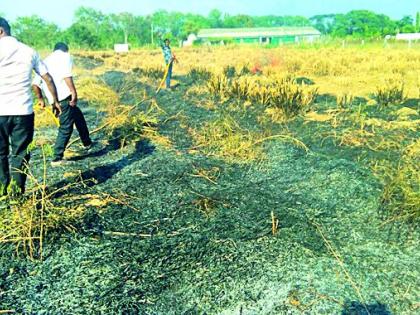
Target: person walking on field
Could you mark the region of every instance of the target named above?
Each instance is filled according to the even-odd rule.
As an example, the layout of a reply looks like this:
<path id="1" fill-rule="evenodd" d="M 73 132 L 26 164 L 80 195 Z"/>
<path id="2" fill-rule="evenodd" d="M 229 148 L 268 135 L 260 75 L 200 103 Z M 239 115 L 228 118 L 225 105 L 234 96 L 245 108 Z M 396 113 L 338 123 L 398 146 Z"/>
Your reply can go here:
<path id="1" fill-rule="evenodd" d="M 83 145 L 88 150 L 92 145 L 92 141 L 90 137 L 88 128 L 83 114 L 77 104 L 78 98 L 72 75 L 72 67 L 73 65 L 68 46 L 64 43 L 59 42 L 55 45 L 53 53 L 48 56 L 44 61 L 57 87 L 58 98 L 61 103 L 61 114 L 59 117 L 60 124 L 54 150 L 54 157 L 51 163 L 54 166 L 60 165 L 63 160 L 64 153 L 72 134 L 74 125 L 76 126 Z M 41 77 L 36 76 L 33 82 L 33 89 L 42 107 L 45 107 L 43 96 L 43 92 L 51 104 L 54 100 L 46 87 L 46 83 Z"/>
<path id="2" fill-rule="evenodd" d="M 48 72 L 46 67 L 35 50 L 20 42 L 12 36 L 10 26 L 6 20 L 0 17 L 0 200 L 6 200 L 8 194 L 13 197 L 21 197 L 25 191 L 26 176 L 25 171 L 31 157 L 27 147 L 33 141 L 34 129 L 34 118 L 33 103 L 31 91 L 32 71 L 43 78 L 52 97 L 52 106 L 57 116 L 61 111 L 57 96 L 56 88 L 52 78 Z M 9 169 L 9 153 L 10 155 L 10 168 Z"/>
<path id="3" fill-rule="evenodd" d="M 171 86 L 172 70 L 174 61 L 176 61 L 176 56 L 172 53 L 170 45 L 170 40 L 166 38 L 161 46 L 166 66 L 168 67 L 167 71 L 166 82 L 166 89 L 170 90 Z"/>

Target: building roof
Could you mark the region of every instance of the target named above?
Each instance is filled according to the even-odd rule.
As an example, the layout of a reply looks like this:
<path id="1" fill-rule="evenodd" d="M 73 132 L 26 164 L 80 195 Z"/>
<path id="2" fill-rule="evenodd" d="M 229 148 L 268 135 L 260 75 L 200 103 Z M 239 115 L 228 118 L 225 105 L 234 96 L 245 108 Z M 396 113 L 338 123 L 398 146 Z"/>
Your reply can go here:
<path id="1" fill-rule="evenodd" d="M 318 35 L 322 35 L 319 31 L 312 27 L 271 27 L 269 28 L 235 28 L 203 29 L 199 31 L 197 37 L 200 38 L 244 38 L 267 37 L 287 36 Z"/>

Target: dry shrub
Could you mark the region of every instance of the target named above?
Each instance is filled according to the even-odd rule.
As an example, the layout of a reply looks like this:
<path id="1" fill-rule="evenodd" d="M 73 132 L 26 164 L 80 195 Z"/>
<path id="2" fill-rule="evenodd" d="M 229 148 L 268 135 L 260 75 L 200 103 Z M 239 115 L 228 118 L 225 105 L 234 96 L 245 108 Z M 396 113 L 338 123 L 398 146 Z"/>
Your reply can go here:
<path id="1" fill-rule="evenodd" d="M 147 66 L 143 68 L 134 68 L 133 71 L 134 73 L 145 76 L 149 78 L 156 79 L 161 79 L 164 75 L 165 70 L 161 67 Z"/>
<path id="2" fill-rule="evenodd" d="M 383 208 L 387 213 L 391 215 L 391 221 L 399 220 L 418 223 L 420 216 L 420 141 L 418 140 L 405 149 L 401 160 L 395 165 L 388 163 L 383 166 L 382 170 L 382 174 L 385 184 L 381 200 Z"/>
<path id="3" fill-rule="evenodd" d="M 406 98 L 404 90 L 404 83 L 388 81 L 385 85 L 378 87 L 376 91 L 373 96 L 374 100 L 382 107 L 403 103 Z"/>
<path id="4" fill-rule="evenodd" d="M 80 79 L 77 83 L 78 87 L 78 97 L 83 100 L 85 100 L 91 105 L 98 107 L 98 110 L 106 111 L 116 107 L 119 103 L 119 98 L 118 94 L 104 83 L 97 79 L 92 77 L 85 77 Z"/>
<path id="5" fill-rule="evenodd" d="M 249 100 L 251 95 L 253 86 L 248 77 L 241 77 L 239 78 L 231 81 L 231 82 L 228 93 L 230 97 L 235 98 L 241 100 Z"/>
<path id="6" fill-rule="evenodd" d="M 52 149 L 47 146 L 41 147 L 43 155 L 43 175 L 40 179 L 32 173 L 30 168 L 25 172 L 28 176 L 29 197 L 21 200 L 17 200 L 10 205 L 10 209 L 6 210 L 0 211 L 0 243 L 12 243 L 16 245 L 16 250 L 25 254 L 32 258 L 38 257 L 42 259 L 43 240 L 48 231 L 53 229 L 62 228 L 69 230 L 74 230 L 72 224 L 81 218 L 85 213 L 86 209 L 79 204 L 68 207 L 61 204 L 66 204 L 68 196 L 63 196 L 58 199 L 54 199 L 56 194 L 84 183 L 81 179 L 62 187 L 54 189 L 49 189 L 47 155 L 51 155 Z M 80 195 L 76 198 L 80 201 Z"/>
<path id="7" fill-rule="evenodd" d="M 208 81 L 211 77 L 211 75 L 212 75 L 210 71 L 204 67 L 191 67 L 188 72 L 188 77 L 194 82 Z"/>
<path id="8" fill-rule="evenodd" d="M 213 74 L 207 83 L 208 92 L 212 95 L 216 97 L 222 97 L 222 98 L 226 96 L 228 92 L 229 84 L 228 78 L 223 74 Z"/>
<path id="9" fill-rule="evenodd" d="M 353 104 L 354 100 L 354 96 L 351 94 L 347 92 L 346 92 L 339 94 L 337 97 L 337 106 L 342 109 L 350 107 Z"/>
<path id="10" fill-rule="evenodd" d="M 168 137 L 160 134 L 158 129 L 159 121 L 159 117 L 158 117 L 160 108 L 156 105 L 150 108 L 147 112 L 143 112 L 138 109 L 136 105 L 132 106 L 121 105 L 116 108 L 116 114 L 109 116 L 108 115 L 104 121 L 104 125 L 107 128 L 103 130 L 110 137 L 114 139 L 118 138 L 122 145 L 138 141 L 142 139 L 147 139 L 157 146 L 167 149 L 172 149 L 172 142 Z"/>
<path id="11" fill-rule="evenodd" d="M 298 84 L 295 80 L 290 77 L 256 77 L 244 76 L 237 78 L 230 79 L 223 73 L 218 75 L 213 75 L 211 79 L 207 82 L 208 92 L 212 95 L 222 98 L 228 98 L 234 100 L 248 101 L 252 103 L 257 103 L 268 106 L 271 110 L 269 112 L 275 111 L 285 120 L 292 118 L 309 110 L 310 106 L 314 101 L 318 93 L 318 89 L 301 84 Z"/>
<path id="12" fill-rule="evenodd" d="M 310 106 L 314 101 L 317 95 L 317 88 L 308 88 L 304 85 L 298 85 L 293 79 L 289 78 L 285 78 L 276 81 L 275 85 L 272 89 L 270 97 L 269 106 L 278 110 L 283 114 L 286 119 L 289 119 L 306 112 L 309 110 Z"/>
<path id="13" fill-rule="evenodd" d="M 214 156 L 225 159 L 232 162 L 250 162 L 263 157 L 263 153 L 260 147 L 253 145 L 262 137 L 259 134 L 250 132 L 241 128 L 237 122 L 231 116 L 227 115 L 225 117 L 217 119 L 211 122 L 206 123 L 200 130 L 189 129 L 195 144 L 195 149 L 198 149 L 206 155 Z"/>

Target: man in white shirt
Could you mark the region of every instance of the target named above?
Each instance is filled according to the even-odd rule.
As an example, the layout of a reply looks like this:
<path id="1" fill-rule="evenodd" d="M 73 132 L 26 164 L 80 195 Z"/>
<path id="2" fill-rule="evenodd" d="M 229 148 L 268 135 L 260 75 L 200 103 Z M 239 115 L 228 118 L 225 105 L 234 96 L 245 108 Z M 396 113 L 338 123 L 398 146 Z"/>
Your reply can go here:
<path id="1" fill-rule="evenodd" d="M 83 144 L 85 148 L 89 148 L 92 144 L 84 115 L 77 106 L 77 93 L 72 76 L 72 60 L 68 50 L 68 46 L 64 43 L 57 43 L 52 54 L 45 58 L 44 62 L 55 83 L 57 90 L 58 98 L 61 104 L 62 113 L 59 117 L 60 121 L 60 125 L 54 151 L 54 158 L 52 162 L 53 166 L 61 164 L 63 160 L 64 152 L 73 132 L 73 125 L 75 125 Z M 36 76 L 33 82 L 33 89 L 41 105 L 45 107 L 42 91 L 50 103 L 52 103 L 53 99 L 47 88 L 45 83 L 40 76 Z"/>
<path id="2" fill-rule="evenodd" d="M 18 41 L 12 36 L 9 24 L 5 19 L 0 17 L 0 196 L 3 197 L 7 195 L 8 191 L 13 195 L 20 195 L 24 193 L 26 179 L 25 170 L 28 164 L 30 156 L 28 150 L 28 146 L 33 141 L 34 125 L 34 117 L 32 96 L 31 91 L 32 71 L 41 76 L 46 83 L 52 96 L 54 110 L 58 116 L 61 109 L 57 99 L 57 94 L 55 85 L 45 66 L 42 62 L 38 54 L 33 49 Z M 11 153 L 10 166 L 9 165 L 9 153 Z"/>

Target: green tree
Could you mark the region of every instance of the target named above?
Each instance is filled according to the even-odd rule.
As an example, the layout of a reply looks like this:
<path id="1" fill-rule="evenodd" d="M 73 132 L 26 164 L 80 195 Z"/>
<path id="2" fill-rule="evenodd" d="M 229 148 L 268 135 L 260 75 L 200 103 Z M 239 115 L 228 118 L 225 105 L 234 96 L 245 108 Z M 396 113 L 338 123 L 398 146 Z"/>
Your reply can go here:
<path id="1" fill-rule="evenodd" d="M 174 34 L 171 32 L 174 30 L 175 26 L 170 24 L 170 20 L 172 19 L 169 12 L 165 10 L 159 10 L 155 12 L 154 12 L 151 17 L 151 21 L 153 24 L 154 31 L 158 38 L 160 38 L 167 37 L 172 38 Z"/>
<path id="2" fill-rule="evenodd" d="M 226 14 L 224 18 L 224 27 L 231 28 L 239 28 L 254 27 L 254 21 L 252 17 L 247 15 L 241 15 L 231 16 L 227 14 Z"/>
<path id="3" fill-rule="evenodd" d="M 124 43 L 128 43 L 129 35 L 136 33 L 136 29 L 138 28 L 136 17 L 130 13 L 124 12 L 126 13 L 112 14 L 110 16 L 111 22 L 113 25 L 114 31 L 118 33 L 122 33 L 123 35 L 123 39 Z"/>
<path id="4" fill-rule="evenodd" d="M 80 48 L 84 48 L 93 49 L 101 48 L 99 43 L 100 43 L 98 36 L 90 29 L 82 23 L 74 23 L 66 30 L 64 36 L 66 41 L 72 46 L 76 46 Z"/>
<path id="5" fill-rule="evenodd" d="M 328 14 L 326 15 L 318 15 L 314 16 L 309 19 L 313 27 L 314 27 L 324 34 L 328 34 L 332 32 L 333 27 L 336 22 L 336 15 L 334 14 Z"/>
<path id="6" fill-rule="evenodd" d="M 342 37 L 348 36 L 361 37 L 376 37 L 391 33 L 395 33 L 396 29 L 396 25 L 389 17 L 365 10 L 354 10 L 344 15 L 342 14 L 335 15 L 335 22 L 332 27 L 331 33 L 335 36 Z"/>
<path id="7" fill-rule="evenodd" d="M 43 48 L 52 47 L 61 35 L 58 26 L 52 23 L 47 22 L 38 16 L 34 15 L 27 17 L 18 17 L 12 25 L 12 29 L 13 35 L 23 42 L 31 46 L 38 48 Z"/>
<path id="8" fill-rule="evenodd" d="M 410 16 L 404 16 L 402 19 L 397 22 L 399 32 L 404 33 L 412 33 L 416 31 L 416 27 L 415 27 L 413 18 Z"/>
<path id="9" fill-rule="evenodd" d="M 114 26 L 109 15 L 104 15 L 101 11 L 85 7 L 79 7 L 75 13 L 74 24 L 69 29 L 71 37 L 82 46 L 88 44 L 90 48 L 111 48 L 117 39 L 116 40 L 117 35 L 115 32 Z M 82 40 L 77 40 L 78 33 L 74 31 L 82 31 Z"/>
<path id="10" fill-rule="evenodd" d="M 278 16 L 270 15 L 268 16 L 263 16 L 253 17 L 254 25 L 254 26 L 259 27 L 272 27 L 293 26 L 309 26 L 311 25 L 310 20 L 309 21 L 306 17 L 298 16 Z"/>
<path id="11" fill-rule="evenodd" d="M 197 34 L 197 32 L 201 29 L 206 28 L 210 28 L 211 26 L 211 22 L 206 18 L 200 15 L 191 14 L 187 14 L 184 19 L 184 22 L 182 28 L 181 35 L 181 39 L 185 39 L 189 36 L 188 35 L 192 33 Z"/>
<path id="12" fill-rule="evenodd" d="M 216 9 L 213 9 L 208 15 L 207 19 L 208 19 L 209 26 L 212 28 L 219 28 L 223 27 L 223 23 L 222 12 Z"/>

